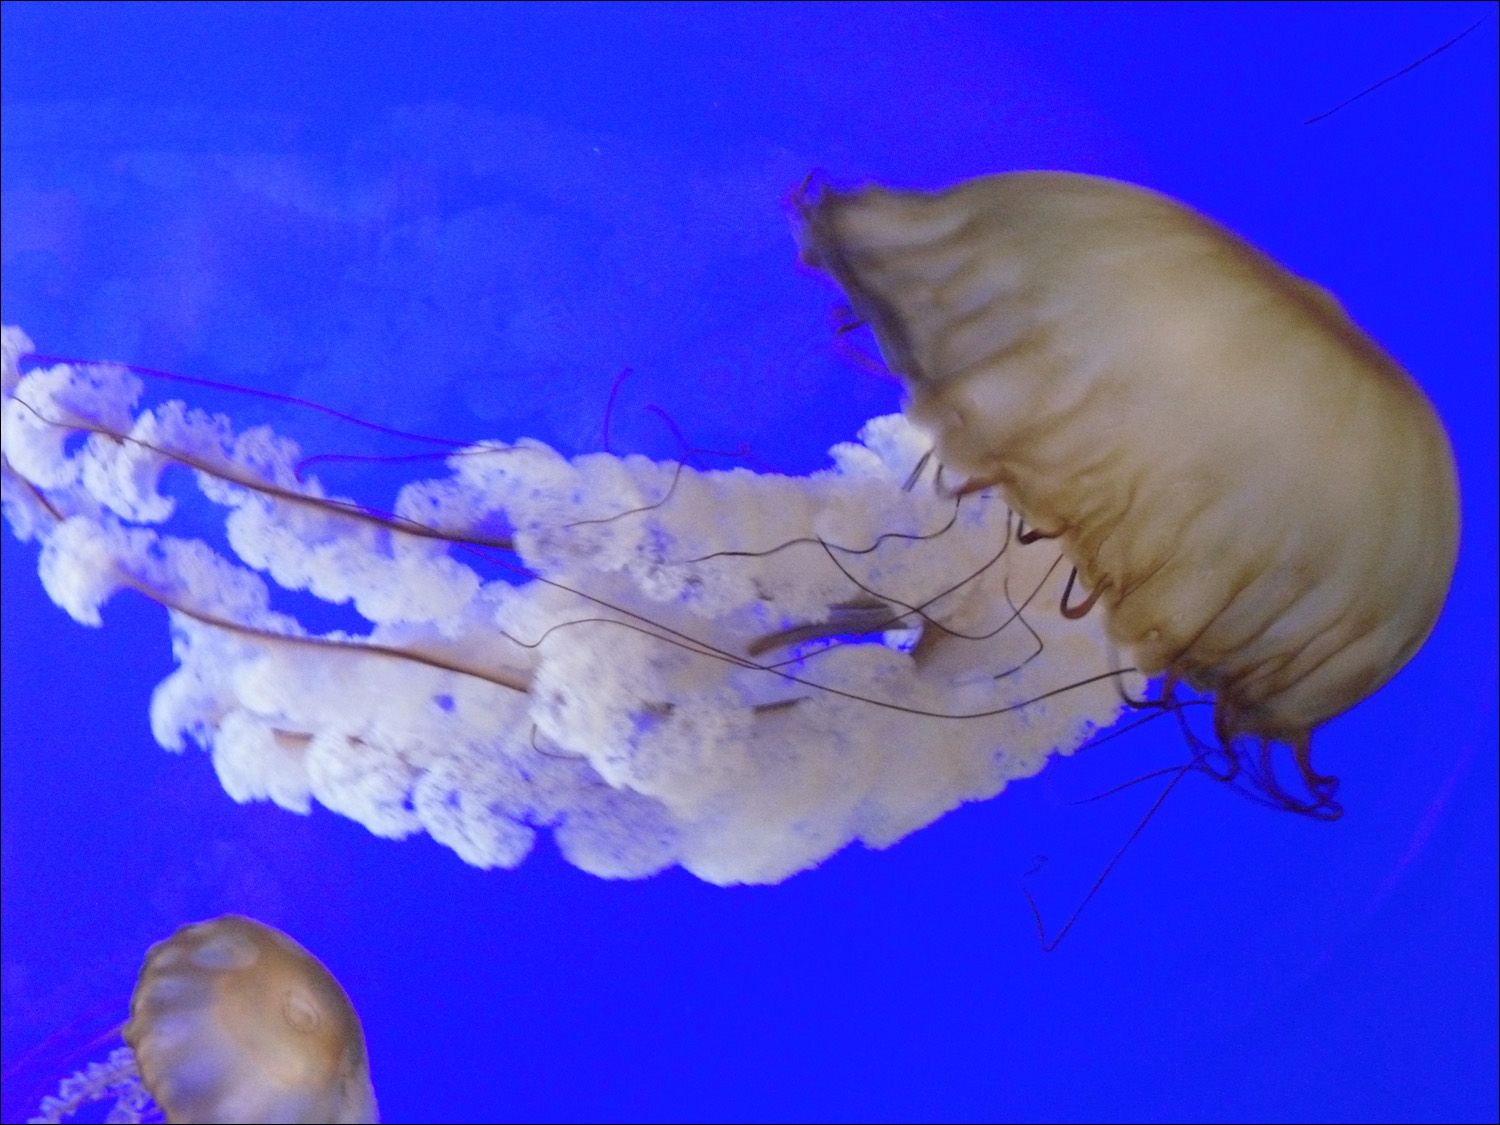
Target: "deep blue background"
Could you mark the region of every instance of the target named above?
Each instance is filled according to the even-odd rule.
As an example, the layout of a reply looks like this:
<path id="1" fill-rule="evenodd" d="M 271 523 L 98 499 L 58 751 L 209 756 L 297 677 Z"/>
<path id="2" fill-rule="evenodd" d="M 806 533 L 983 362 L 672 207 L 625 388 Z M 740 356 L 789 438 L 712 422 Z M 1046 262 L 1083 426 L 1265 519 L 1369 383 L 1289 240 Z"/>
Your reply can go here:
<path id="1" fill-rule="evenodd" d="M 646 404 L 659 404 L 698 445 L 749 443 L 762 463 L 802 472 L 898 393 L 833 355 L 827 286 L 798 271 L 779 197 L 808 171 L 931 187 L 979 173 L 1042 166 L 1121 176 L 1184 198 L 1335 292 L 1430 392 L 1453 434 L 1464 490 L 1464 541 L 1453 593 L 1432 640 L 1393 683 L 1319 734 L 1318 762 L 1344 777 L 1345 819 L 1331 826 L 1263 810 L 1199 779 L 1176 792 L 1057 953 L 1041 953 L 1019 883 L 1038 853 L 1052 860 L 1033 885 L 1054 926 L 1078 900 L 1151 799 L 1144 789 L 1083 807 L 1068 802 L 1182 757 L 1168 729 L 1117 741 L 942 821 L 883 854 L 853 849 L 778 888 L 715 889 L 676 870 L 642 883 L 604 883 L 564 865 L 547 841 L 517 872 L 477 872 L 426 839 L 384 842 L 345 820 L 230 803 L 203 754 L 166 755 L 148 734 L 147 700 L 171 665 L 162 611 L 127 596 L 108 607 L 103 631 L 80 628 L 47 602 L 34 575 L 35 549 L 3 536 L 3 1047 L 8 1121 L 121 1013 L 144 948 L 182 922 L 236 909 L 284 927 L 332 966 L 362 1011 L 387 1120 L 723 1119 L 1494 1120 L 1497 1112 L 1496 329 L 1496 15 L 1494 4 L 946 6 L 86 5 L 3 5 L 3 315 L 51 353 L 109 358 L 311 397 L 382 422 L 463 436 L 539 436 L 572 453 L 595 448 L 611 382 L 629 365 L 610 431 L 613 448 L 674 456 L 677 442 Z M 194 395 L 333 449 L 354 440 L 303 414 Z M 1483 19 L 1460 44 L 1321 122 L 1302 124 Z"/>

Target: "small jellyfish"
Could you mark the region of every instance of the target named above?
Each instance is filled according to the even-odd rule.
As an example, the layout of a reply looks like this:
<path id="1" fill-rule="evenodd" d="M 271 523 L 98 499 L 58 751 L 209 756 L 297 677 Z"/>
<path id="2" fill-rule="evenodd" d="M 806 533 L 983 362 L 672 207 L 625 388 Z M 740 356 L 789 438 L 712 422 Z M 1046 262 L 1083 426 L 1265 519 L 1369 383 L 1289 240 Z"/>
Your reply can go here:
<path id="1" fill-rule="evenodd" d="M 803 259 L 834 276 L 913 395 L 907 413 L 934 436 L 943 465 L 1001 493 L 1037 536 L 1055 539 L 1089 595 L 1072 613 L 1100 603 L 1110 635 L 1140 671 L 1215 694 L 1217 733 L 1227 750 L 1242 734 L 1259 743 L 1262 777 L 1277 803 L 1332 814 L 1332 780 L 1314 774 L 1307 755 L 1311 731 L 1376 691 L 1410 659 L 1433 629 L 1454 572 L 1459 526 L 1457 472 L 1442 422 L 1415 381 L 1353 322 L 1334 297 L 1181 203 L 1136 186 L 1082 174 L 1027 172 L 982 177 L 939 192 L 805 189 L 794 200 L 803 222 Z M 1271 741 L 1290 745 L 1313 797 L 1310 806 L 1285 797 L 1264 762 Z"/>
<path id="2" fill-rule="evenodd" d="M 227 915 L 185 926 L 149 950 L 131 999 L 130 1017 L 121 1034 L 130 1048 L 64 1082 L 59 1096 L 45 1100 L 38 1121 L 56 1121 L 87 1102 L 110 1097 L 118 1099 L 110 1120 L 141 1120 L 148 1110 L 142 1087 L 169 1122 L 298 1122 L 347 1123 L 379 1121 L 362 1027 L 347 994 L 324 965 L 286 934 L 243 916 Z"/>
<path id="3" fill-rule="evenodd" d="M 362 1026 L 346 993 L 324 965 L 287 935 L 245 917 L 228 915 L 182 928 L 149 950 L 131 1001 L 131 1016 L 122 1033 L 135 1055 L 145 1085 L 171 1121 L 262 1122 L 371 1122 L 378 1119 Z"/>

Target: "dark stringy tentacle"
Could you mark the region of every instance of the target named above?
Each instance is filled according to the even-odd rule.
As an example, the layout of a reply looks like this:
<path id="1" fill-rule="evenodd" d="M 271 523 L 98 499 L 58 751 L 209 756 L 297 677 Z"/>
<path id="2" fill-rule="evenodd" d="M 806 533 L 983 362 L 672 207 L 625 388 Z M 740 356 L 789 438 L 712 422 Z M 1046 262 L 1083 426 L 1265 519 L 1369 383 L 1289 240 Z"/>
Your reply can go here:
<path id="1" fill-rule="evenodd" d="M 1026 530 L 1023 522 L 1018 525 L 1019 528 L 1017 538 L 1022 545 L 1029 545 L 1041 541 L 1056 539 L 1060 537 L 1060 532 L 1046 532 L 1036 529 Z"/>
<path id="2" fill-rule="evenodd" d="M 1339 779 L 1316 771 L 1311 762 L 1311 738 L 1307 735 L 1288 744 L 1310 799 L 1299 799 L 1287 793 L 1276 778 L 1273 757 L 1277 743 L 1271 739 L 1234 736 L 1232 710 L 1221 705 L 1215 707 L 1216 742 L 1204 741 L 1186 721 L 1186 708 L 1212 705 L 1206 700 L 1177 698 L 1177 682 L 1168 676 L 1157 698 L 1126 702 L 1137 709 L 1151 711 L 1145 717 L 1094 739 L 1079 751 L 1092 749 L 1172 713 L 1191 752 L 1187 762 L 1157 769 L 1071 804 L 1088 804 L 1114 796 L 1147 781 L 1166 776 L 1172 778 L 1098 876 L 1075 909 L 1055 935 L 1049 940 L 1039 907 L 1026 882 L 1040 870 L 1040 862 L 1023 876 L 1022 889 L 1032 913 L 1043 952 L 1052 952 L 1061 943 L 1123 857 L 1178 783 L 1190 772 L 1200 772 L 1246 798 L 1267 807 L 1330 822 L 1342 816 L 1342 806 L 1334 799 Z"/>
<path id="3" fill-rule="evenodd" d="M 1339 785 L 1336 777 L 1320 774 L 1311 765 L 1311 734 L 1284 742 L 1264 737 L 1239 733 L 1237 709 L 1221 697 L 1215 708 L 1215 727 L 1223 758 L 1231 768 L 1226 775 L 1216 777 L 1232 785 L 1236 792 L 1267 807 L 1324 820 L 1336 820 L 1342 815 L 1342 806 L 1333 798 Z M 1307 797 L 1292 796 L 1277 778 L 1274 754 L 1278 745 L 1289 746 Z"/>
<path id="4" fill-rule="evenodd" d="M 1173 776 L 1105 866 L 1073 912 L 1052 939 L 1048 940 L 1039 908 L 1025 881 L 1030 875 L 1035 873 L 1036 867 L 1023 878 L 1022 889 L 1031 909 L 1042 949 L 1048 953 L 1055 951 L 1093 899 L 1118 864 L 1192 766 L 1192 762 L 1170 771 Z"/>
<path id="5" fill-rule="evenodd" d="M 1164 710 L 1160 701 L 1151 699 L 1144 695 L 1138 698 L 1130 695 L 1126 690 L 1122 680 L 1116 680 L 1116 690 L 1123 704 L 1131 710 L 1155 710 L 1160 711 Z"/>
<path id="6" fill-rule="evenodd" d="M 1069 600 L 1078 575 L 1077 568 L 1073 567 L 1071 571 L 1060 601 L 1060 611 L 1063 617 L 1069 620 L 1079 620 L 1088 614 L 1099 599 L 1104 588 L 1102 584 L 1087 595 L 1084 601 L 1075 606 L 1069 606 Z"/>
<path id="7" fill-rule="evenodd" d="M 1334 799 L 1339 783 L 1338 778 L 1332 775 L 1325 775 L 1316 771 L 1311 764 L 1311 736 L 1309 735 L 1293 746 L 1294 757 L 1304 784 L 1316 800 L 1308 813 L 1322 819 L 1334 820 L 1342 815 L 1342 806 Z"/>
<path id="8" fill-rule="evenodd" d="M 933 451 L 930 449 L 923 454 L 914 467 L 902 487 L 902 491 L 909 492 L 913 490 L 933 455 Z"/>

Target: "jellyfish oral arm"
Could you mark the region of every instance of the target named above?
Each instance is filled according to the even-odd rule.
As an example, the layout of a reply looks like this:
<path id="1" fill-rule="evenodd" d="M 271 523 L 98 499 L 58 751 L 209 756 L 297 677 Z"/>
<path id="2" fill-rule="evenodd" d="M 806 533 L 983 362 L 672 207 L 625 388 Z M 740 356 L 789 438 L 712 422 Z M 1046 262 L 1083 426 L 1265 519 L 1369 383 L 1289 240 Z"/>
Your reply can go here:
<path id="1" fill-rule="evenodd" d="M 877 419 L 832 453 L 832 468 L 800 479 L 596 454 L 568 460 L 536 442 L 486 443 L 451 455 L 447 476 L 406 485 L 387 514 L 327 495 L 314 477 L 298 477 L 299 449 L 265 429 L 245 431 L 174 402 L 139 411 L 140 380 L 122 368 L 61 365 L 20 372 L 30 341 L 7 329 L 3 426 L 6 517 L 19 537 L 41 542 L 40 574 L 49 595 L 79 621 L 98 625 L 101 605 L 118 589 L 137 590 L 169 607 L 178 668 L 154 694 L 151 728 L 164 747 L 208 749 L 224 788 L 238 800 L 268 799 L 300 812 L 316 801 L 394 839 L 424 830 L 477 866 L 513 866 L 527 854 L 537 829 L 549 829 L 572 862 L 604 876 L 640 876 L 676 863 L 715 883 L 779 881 L 855 841 L 883 848 L 965 801 L 985 799 L 1111 724 L 1121 711 L 1121 668 L 1095 614 L 1071 622 L 1055 611 L 1070 573 L 1053 544 L 1021 542 L 1013 513 L 991 492 L 957 496 L 939 485 L 928 438 L 900 417 Z M 171 535 L 175 504 L 157 485 L 168 464 L 188 466 L 201 492 L 224 510 L 229 558 L 199 540 Z M 313 634 L 275 604 L 276 586 L 351 605 L 370 623 L 363 634 Z M 481 531 L 501 524 L 512 531 L 502 541 Z"/>

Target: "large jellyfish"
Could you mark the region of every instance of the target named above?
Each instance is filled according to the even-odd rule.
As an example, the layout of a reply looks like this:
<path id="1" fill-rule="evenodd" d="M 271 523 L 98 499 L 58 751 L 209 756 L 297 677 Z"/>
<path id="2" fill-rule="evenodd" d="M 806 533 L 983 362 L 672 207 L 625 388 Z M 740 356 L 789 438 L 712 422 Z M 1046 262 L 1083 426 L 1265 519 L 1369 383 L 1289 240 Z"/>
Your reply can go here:
<path id="1" fill-rule="evenodd" d="M 31 343 L 15 329 L 4 337 L 5 508 L 16 534 L 41 541 L 40 575 L 51 597 L 79 621 L 97 625 L 103 601 L 130 588 L 169 608 L 179 669 L 156 690 L 151 723 L 163 746 L 203 745 L 230 795 L 306 812 L 313 799 L 391 838 L 424 830 L 476 866 L 516 865 L 545 826 L 572 863 L 603 876 L 642 876 L 676 863 L 713 883 L 778 882 L 857 840 L 886 847 L 965 801 L 987 799 L 1114 722 L 1155 673 L 1213 692 L 1232 767 L 1238 735 L 1291 742 L 1312 795 L 1289 798 L 1261 759 L 1251 775 L 1284 805 L 1328 813 L 1337 807 L 1306 756 L 1309 730 L 1381 684 L 1420 644 L 1443 601 L 1456 548 L 1455 484 L 1445 437 L 1420 392 L 1324 295 L 1184 207 L 1128 186 L 1073 176 L 984 179 L 935 196 L 869 191 L 804 195 L 805 254 L 840 280 L 914 393 L 908 416 L 880 417 L 832 453 L 835 468 L 801 479 L 597 454 L 569 461 L 537 442 L 480 443 L 448 457 L 448 477 L 409 484 L 386 513 L 326 494 L 290 441 L 170 402 L 141 410 L 142 380 L 124 367 L 61 364 L 20 371 Z M 162 480 L 169 465 L 190 469 L 204 497 L 223 507 L 230 558 L 201 541 L 167 534 L 179 505 Z M 356 608 L 367 631 L 314 634 L 275 607 L 269 583 Z M 519 581 L 480 575 L 499 560 Z"/>
<path id="2" fill-rule="evenodd" d="M 378 1116 L 361 1022 L 342 986 L 318 959 L 287 935 L 248 917 L 229 915 L 185 926 L 149 949 L 132 995 L 130 1018 L 121 1031 L 128 1046 L 64 1081 L 58 1095 L 44 1099 L 37 1121 L 57 1121 L 94 1101 L 113 1100 L 110 1121 L 138 1121 L 157 1110 L 170 1122 L 375 1122 Z"/>

